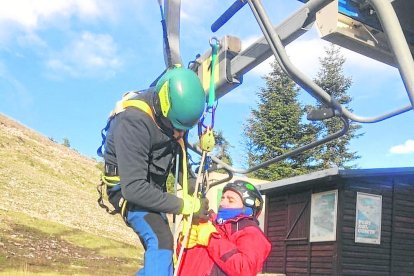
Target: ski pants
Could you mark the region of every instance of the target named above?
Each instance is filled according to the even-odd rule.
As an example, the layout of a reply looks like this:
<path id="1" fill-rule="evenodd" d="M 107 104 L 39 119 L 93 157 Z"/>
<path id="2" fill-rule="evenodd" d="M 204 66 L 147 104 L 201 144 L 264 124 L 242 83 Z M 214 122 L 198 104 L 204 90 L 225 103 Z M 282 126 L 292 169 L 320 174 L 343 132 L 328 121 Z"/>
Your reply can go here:
<path id="1" fill-rule="evenodd" d="M 128 211 L 127 220 L 129 225 L 139 237 L 145 250 L 144 257 L 144 266 L 135 274 L 138 276 L 159 275 L 168 276 L 173 275 L 173 238 L 166 215 L 163 213 L 152 212 L 131 210 L 133 211 Z"/>

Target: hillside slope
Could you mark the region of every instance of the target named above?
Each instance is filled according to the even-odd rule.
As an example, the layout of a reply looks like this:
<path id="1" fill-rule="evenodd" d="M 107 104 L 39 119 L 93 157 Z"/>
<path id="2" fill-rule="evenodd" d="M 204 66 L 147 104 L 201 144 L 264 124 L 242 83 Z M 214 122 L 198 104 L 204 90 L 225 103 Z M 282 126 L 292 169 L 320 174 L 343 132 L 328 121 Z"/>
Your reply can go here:
<path id="1" fill-rule="evenodd" d="M 27 128 L 0 113 L 0 190 L 0 210 L 19 212 L 26 214 L 32 217 L 55 222 L 91 233 L 140 246 L 135 235 L 125 224 L 119 216 L 111 216 L 98 206 L 96 187 L 99 181 L 100 170 L 96 161 L 83 156 L 71 149 L 56 143 L 34 131 Z"/>

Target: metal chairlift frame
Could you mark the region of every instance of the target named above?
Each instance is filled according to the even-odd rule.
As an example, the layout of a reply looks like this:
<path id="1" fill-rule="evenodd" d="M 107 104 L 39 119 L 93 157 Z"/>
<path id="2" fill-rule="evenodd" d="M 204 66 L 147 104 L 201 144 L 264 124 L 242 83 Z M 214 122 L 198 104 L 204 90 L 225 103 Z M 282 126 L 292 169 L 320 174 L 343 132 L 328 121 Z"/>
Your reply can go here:
<path id="1" fill-rule="evenodd" d="M 246 174 L 280 161 L 293 156 L 301 153 L 307 150 L 311 149 L 335 139 L 336 139 L 346 134 L 349 128 L 349 120 L 344 117 L 339 117 L 343 124 L 343 128 L 340 130 L 332 134 L 318 140 L 314 141 L 310 143 L 292 150 L 284 154 L 275 157 L 257 165 L 251 167 L 247 169 L 235 168 L 227 164 L 218 158 L 214 156 L 210 156 L 213 161 L 218 164 L 217 169 L 224 169 L 228 173 L 228 177 L 224 179 L 211 183 L 209 186 L 212 187 L 230 180 L 233 176 L 233 173 Z M 200 149 L 194 145 L 190 145 L 189 148 L 196 153 L 201 154 L 201 149 Z"/>
<path id="2" fill-rule="evenodd" d="M 285 50 L 285 46 L 307 32 L 315 21 L 317 12 L 335 0 L 311 0 L 307 2 L 296 12 L 277 26 L 273 26 L 260 0 L 236 0 L 233 4 L 212 26 L 212 30 L 216 30 L 220 27 L 241 8 L 248 3 L 264 36 L 255 42 L 243 51 L 237 54 L 228 62 L 227 77 L 232 78 L 225 81 L 219 81 L 216 85 L 217 97 L 221 97 L 236 87 L 241 84 L 243 75 L 265 60 L 273 54 L 283 70 L 299 85 L 312 96 L 320 102 L 334 110 L 334 114 L 340 118 L 344 125 L 342 130 L 319 140 L 293 150 L 256 166 L 246 169 L 236 169 L 211 155 L 212 160 L 228 172 L 231 180 L 232 173 L 245 174 L 292 156 L 337 138 L 345 134 L 349 127 L 349 121 L 364 123 L 375 123 L 398 115 L 413 109 L 414 103 L 414 61 L 397 16 L 390 2 L 382 0 L 360 0 L 371 5 L 376 12 L 393 54 L 411 104 L 377 116 L 367 117 L 356 115 L 340 104 L 325 91 L 292 64 Z M 167 31 L 169 36 L 174 38 L 173 42 L 170 41 L 170 47 L 173 60 L 181 61 L 179 49 L 179 28 L 180 20 L 179 13 L 181 0 L 164 0 L 167 17 Z M 196 153 L 200 153 L 196 146 L 189 147 Z"/>

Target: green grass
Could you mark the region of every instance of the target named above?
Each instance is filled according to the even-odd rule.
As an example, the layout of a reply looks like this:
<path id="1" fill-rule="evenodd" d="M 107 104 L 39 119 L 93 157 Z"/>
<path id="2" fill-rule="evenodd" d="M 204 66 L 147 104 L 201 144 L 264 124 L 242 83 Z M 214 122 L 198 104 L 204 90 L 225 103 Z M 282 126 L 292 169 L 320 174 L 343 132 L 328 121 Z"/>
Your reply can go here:
<path id="1" fill-rule="evenodd" d="M 68 228 L 60 224 L 49 221 L 33 218 L 25 214 L 17 212 L 9 211 L 4 211 L 0 210 L 0 217 L 6 216 L 12 219 L 15 223 L 39 230 L 40 231 L 45 234 L 53 235 L 57 235 L 65 232 Z"/>
<path id="2" fill-rule="evenodd" d="M 121 242 L 126 240 L 130 243 L 136 238 L 133 232 L 121 227 L 126 227 L 122 222 L 111 217 L 103 220 L 99 213 L 90 213 L 96 206 L 97 193 L 96 189 L 102 164 L 84 157 L 72 150 L 55 143 L 39 134 L 0 114 L 0 188 L 2 192 L 0 199 L 0 275 L 133 275 L 142 264 L 143 248 Z M 86 231 L 97 231 L 98 228 L 104 230 L 105 235 L 87 233 Z M 64 224 L 85 228 L 85 232 Z M 44 219 L 34 218 L 22 213 L 29 213 Z M 111 235 L 120 242 L 103 236 Z M 112 225 L 119 225 L 119 228 L 112 229 Z M 74 210 L 69 215 L 68 210 Z M 90 223 L 89 219 L 95 221 Z"/>
<path id="3" fill-rule="evenodd" d="M 38 219 L 16 212 L 8 212 L 0 210 L 0 275 L 100 275 L 133 275 L 141 265 L 142 252 L 138 252 L 138 249 L 130 245 L 88 233 L 56 223 Z"/>
<path id="4" fill-rule="evenodd" d="M 75 245 L 94 250 L 96 250 L 100 255 L 110 257 L 115 257 L 128 258 L 132 259 L 137 257 L 137 249 L 130 246 L 126 247 L 123 243 L 113 240 L 107 239 L 103 239 L 100 237 L 86 233 L 82 232 L 80 233 L 70 233 L 62 236 L 63 239 Z"/>

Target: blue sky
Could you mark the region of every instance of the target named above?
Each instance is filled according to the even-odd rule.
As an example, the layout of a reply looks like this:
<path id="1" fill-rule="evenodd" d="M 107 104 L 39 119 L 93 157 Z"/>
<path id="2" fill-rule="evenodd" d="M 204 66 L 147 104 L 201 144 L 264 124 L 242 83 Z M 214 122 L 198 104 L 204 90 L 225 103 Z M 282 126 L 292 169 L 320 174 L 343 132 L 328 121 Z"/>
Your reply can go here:
<path id="1" fill-rule="evenodd" d="M 162 34 L 158 0 L 125 0 L 121 1 L 91 0 L 39 0 L 35 1 L 15 0 L 2 5 L 0 12 L 0 112 L 20 122 L 30 128 L 61 143 L 65 137 L 69 139 L 71 146 L 85 155 L 97 158 L 95 152 L 100 143 L 100 129 L 104 126 L 109 112 L 124 92 L 146 88 L 165 68 L 162 45 Z M 210 27 L 214 20 L 234 1 L 226 0 L 182 0 L 181 21 L 181 56 L 185 65 L 198 54 L 203 54 L 209 47 L 209 39 L 213 36 L 221 37 L 227 33 L 241 38 L 243 49 L 262 35 L 247 5 L 215 34 L 211 33 Z M 351 106 L 355 114 L 363 116 L 375 116 L 410 104 L 397 70 L 344 49 L 342 52 L 347 59 L 344 72 L 354 80 L 349 93 L 354 99 Z M 414 131 L 412 125 L 414 113 L 410 111 L 382 122 L 363 125 L 364 136 L 352 142 L 351 148 L 363 157 L 355 163 L 361 168 L 404 167 L 414 165 Z M 230 151 L 237 167 L 242 166 L 245 158 L 242 145 L 242 126 L 256 102 L 255 94 L 264 83 L 260 76 L 269 72 L 269 59 L 244 76 L 244 84 L 220 99 L 216 117 L 215 129 L 220 129 L 233 147 Z M 289 56 L 297 67 L 313 77 L 318 69 L 318 59 L 327 43 L 320 39 L 314 29 L 287 47 Z M 274 24 L 279 24 L 302 5 L 299 1 L 263 0 Z M 315 101 L 303 93 L 303 102 L 312 105 Z M 193 130 L 192 137 L 197 137 Z"/>

